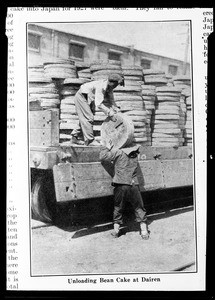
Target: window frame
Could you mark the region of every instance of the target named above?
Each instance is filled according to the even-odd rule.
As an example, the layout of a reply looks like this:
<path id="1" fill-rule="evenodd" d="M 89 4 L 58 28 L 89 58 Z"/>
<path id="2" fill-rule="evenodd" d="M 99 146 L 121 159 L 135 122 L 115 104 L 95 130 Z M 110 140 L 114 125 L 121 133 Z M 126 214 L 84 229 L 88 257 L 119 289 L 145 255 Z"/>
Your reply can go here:
<path id="1" fill-rule="evenodd" d="M 81 42 L 74 40 L 70 40 L 69 43 L 69 52 L 68 54 L 69 58 L 81 61 L 84 61 L 84 54 L 85 48 L 87 44 L 83 42 Z M 82 58 L 78 57 L 77 57 L 70 55 L 70 48 L 72 45 L 81 46 L 83 49 L 83 56 Z"/>
<path id="2" fill-rule="evenodd" d="M 170 75 L 174 76 L 178 74 L 179 66 L 175 64 L 169 64 L 168 67 L 168 74 L 172 74 Z M 170 71 L 170 67 L 172 67 L 176 68 L 176 73 L 174 74 L 173 75 Z"/>
<path id="3" fill-rule="evenodd" d="M 110 53 L 115 54 L 119 56 L 119 61 L 117 58 L 117 61 L 121 62 L 121 56 L 123 55 L 123 51 L 118 50 L 114 49 L 109 49 L 108 52 L 108 60 L 113 60 L 109 58 L 109 55 Z M 114 60 L 116 60 L 115 58 Z"/>
<path id="4" fill-rule="evenodd" d="M 147 57 L 141 57 L 141 68 L 142 66 L 142 61 L 146 61 L 150 63 L 150 68 L 147 69 L 151 69 L 152 65 L 152 59 L 151 59 Z M 146 70 L 146 69 L 145 68 L 145 70 Z"/>
<path id="5" fill-rule="evenodd" d="M 40 32 L 29 30 L 28 31 L 28 37 L 29 39 L 29 35 L 33 35 L 37 37 L 39 37 L 39 47 L 38 49 L 30 47 L 29 45 L 29 41 L 28 44 L 28 50 L 38 53 L 42 52 L 41 51 L 41 41 L 42 33 Z"/>

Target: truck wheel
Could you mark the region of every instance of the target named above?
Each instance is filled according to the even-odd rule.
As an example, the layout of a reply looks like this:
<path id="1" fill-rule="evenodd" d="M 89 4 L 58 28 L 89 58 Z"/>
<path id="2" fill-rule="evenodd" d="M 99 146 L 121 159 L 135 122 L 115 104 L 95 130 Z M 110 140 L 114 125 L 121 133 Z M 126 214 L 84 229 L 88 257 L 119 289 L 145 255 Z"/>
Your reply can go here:
<path id="1" fill-rule="evenodd" d="M 38 220 L 45 222 L 52 222 L 55 216 L 56 204 L 55 192 L 53 180 L 48 176 L 42 176 L 37 178 L 37 179 L 34 183 L 32 188 L 31 199 L 31 203 L 32 217 Z"/>

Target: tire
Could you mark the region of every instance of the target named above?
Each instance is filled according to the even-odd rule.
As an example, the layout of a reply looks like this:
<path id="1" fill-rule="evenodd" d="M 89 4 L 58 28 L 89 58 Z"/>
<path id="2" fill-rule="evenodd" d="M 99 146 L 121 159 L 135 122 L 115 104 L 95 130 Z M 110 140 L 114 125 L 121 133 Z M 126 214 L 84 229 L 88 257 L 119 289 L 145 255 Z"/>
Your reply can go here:
<path id="1" fill-rule="evenodd" d="M 34 183 L 32 188 L 31 199 L 31 203 L 32 217 L 44 222 L 51 222 L 54 220 L 56 213 L 56 204 L 55 189 L 54 184 L 53 177 L 47 174 L 46 173 L 45 175 L 38 177 Z"/>

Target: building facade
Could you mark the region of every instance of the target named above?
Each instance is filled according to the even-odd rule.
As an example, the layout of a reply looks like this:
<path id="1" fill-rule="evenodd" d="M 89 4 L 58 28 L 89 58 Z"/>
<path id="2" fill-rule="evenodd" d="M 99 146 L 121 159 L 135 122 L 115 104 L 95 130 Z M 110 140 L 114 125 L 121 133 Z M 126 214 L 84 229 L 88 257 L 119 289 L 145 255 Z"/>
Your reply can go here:
<path id="1" fill-rule="evenodd" d="M 137 65 L 141 66 L 145 69 L 150 69 L 150 68 L 162 70 L 171 75 L 179 75 L 183 74 L 190 75 L 190 64 L 182 61 L 138 50 L 131 46 L 122 46 L 105 42 L 98 40 L 85 37 L 54 29 L 47 28 L 36 24 L 28 24 L 28 65 L 36 65 L 43 64 L 44 61 L 53 59 L 54 58 L 70 58 L 76 61 L 89 63 L 95 60 L 101 59 L 102 60 L 114 60 L 121 61 L 122 66 L 125 65 Z"/>

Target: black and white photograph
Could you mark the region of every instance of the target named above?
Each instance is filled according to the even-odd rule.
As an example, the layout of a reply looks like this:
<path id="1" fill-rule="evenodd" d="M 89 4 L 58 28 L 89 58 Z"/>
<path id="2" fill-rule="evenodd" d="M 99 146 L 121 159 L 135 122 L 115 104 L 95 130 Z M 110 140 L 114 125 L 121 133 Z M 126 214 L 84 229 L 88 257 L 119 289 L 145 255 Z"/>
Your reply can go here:
<path id="1" fill-rule="evenodd" d="M 196 272 L 195 205 L 193 190 L 192 108 L 194 101 L 192 94 L 192 69 L 189 21 L 170 21 L 168 22 L 126 22 L 70 23 L 31 23 L 27 24 L 28 42 L 28 86 L 30 141 L 31 192 L 32 228 L 31 234 L 32 242 L 31 265 L 32 276 L 84 274 L 123 273 L 145 273 L 144 280 L 154 280 L 147 273 L 184 272 Z"/>
<path id="2" fill-rule="evenodd" d="M 205 269 L 206 265 L 207 207 L 206 195 L 207 69 L 207 40 L 212 30 L 213 11 L 209 8 L 129 8 L 23 7 L 15 8 L 8 8 L 6 24 L 6 34 L 8 38 L 8 159 L 7 220 L 7 290 L 76 291 L 88 290 L 97 291 L 203 291 L 206 287 Z"/>

